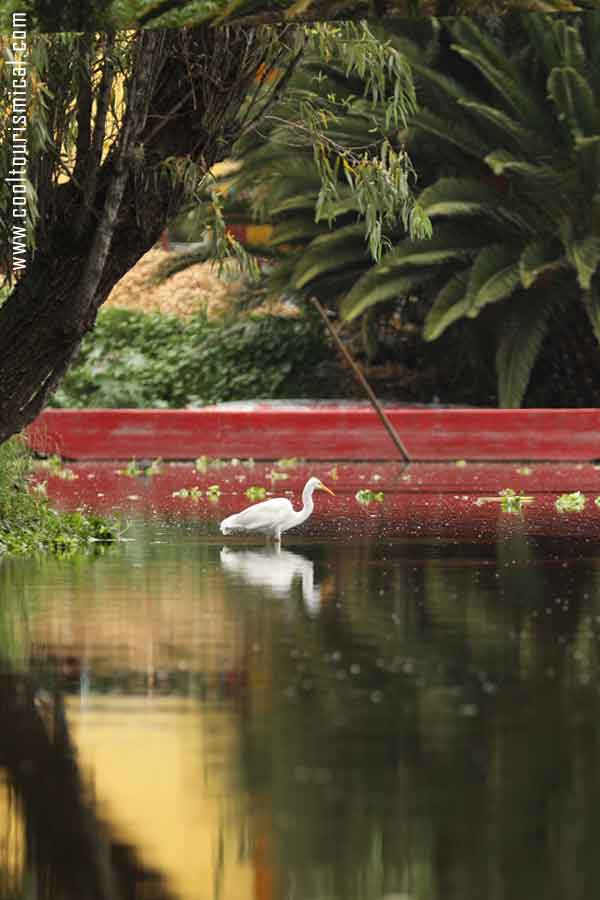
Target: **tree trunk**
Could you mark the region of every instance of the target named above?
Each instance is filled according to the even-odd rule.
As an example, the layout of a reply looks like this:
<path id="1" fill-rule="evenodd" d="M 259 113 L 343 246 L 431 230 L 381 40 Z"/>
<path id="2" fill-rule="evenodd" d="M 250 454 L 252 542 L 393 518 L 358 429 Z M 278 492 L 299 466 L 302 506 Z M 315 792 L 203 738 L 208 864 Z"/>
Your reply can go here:
<path id="1" fill-rule="evenodd" d="M 0 443 L 35 419 L 64 375 L 84 335 L 93 327 L 97 312 L 115 284 L 159 238 L 169 219 L 179 210 L 186 196 L 183 178 L 165 170 L 164 160 L 175 159 L 199 166 L 203 172 L 227 155 L 240 130 L 238 114 L 259 66 L 264 63 L 268 38 L 263 28 L 198 28 L 186 30 L 140 32 L 136 37 L 134 64 L 126 89 L 126 105 L 118 141 L 100 167 L 89 173 L 86 181 L 75 186 L 73 181 L 51 186 L 39 208 L 51 211 L 50 218 L 41 215 L 36 249 L 26 271 L 0 311 Z"/>

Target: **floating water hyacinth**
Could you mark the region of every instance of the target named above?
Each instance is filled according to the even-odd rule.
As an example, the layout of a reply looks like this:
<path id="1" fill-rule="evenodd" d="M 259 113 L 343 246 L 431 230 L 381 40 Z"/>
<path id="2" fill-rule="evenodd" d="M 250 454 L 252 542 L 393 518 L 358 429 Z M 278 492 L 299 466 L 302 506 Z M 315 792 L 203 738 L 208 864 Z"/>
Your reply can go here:
<path id="1" fill-rule="evenodd" d="M 283 472 L 279 472 L 272 470 L 265 474 L 267 478 L 274 482 L 278 480 L 285 480 L 289 478 L 288 474 Z"/>
<path id="2" fill-rule="evenodd" d="M 384 494 L 382 491 L 376 492 L 366 489 L 356 491 L 355 498 L 359 503 L 365 505 L 374 502 L 383 502 L 384 498 Z"/>
<path id="3" fill-rule="evenodd" d="M 161 474 L 162 462 L 163 462 L 162 458 L 157 458 L 145 469 L 144 474 L 150 477 Z"/>
<path id="4" fill-rule="evenodd" d="M 202 455 L 195 460 L 195 467 L 198 472 L 207 472 L 209 468 L 221 468 L 227 464 L 226 461 L 219 458 L 211 458 L 205 455 Z"/>
<path id="5" fill-rule="evenodd" d="M 255 501 L 261 500 L 265 498 L 267 494 L 266 488 L 259 486 L 251 486 L 245 490 L 245 494 L 250 500 Z"/>
<path id="6" fill-rule="evenodd" d="M 198 501 L 202 496 L 202 492 L 196 485 L 191 488 L 183 488 L 177 491 L 173 492 L 171 496 L 174 498 L 186 499 L 190 499 L 194 501 Z"/>
<path id="7" fill-rule="evenodd" d="M 131 477 L 138 477 L 143 474 L 143 470 L 138 466 L 137 460 L 133 459 L 127 465 L 124 469 L 118 469 L 117 474 L 126 476 Z"/>
<path id="8" fill-rule="evenodd" d="M 580 512 L 585 508 L 586 498 L 584 494 L 580 491 L 574 491 L 576 492 L 567 493 L 560 495 L 555 502 L 556 509 L 560 512 L 571 511 Z"/>
<path id="9" fill-rule="evenodd" d="M 525 495 L 522 491 L 518 492 L 510 488 L 500 490 L 496 496 L 476 498 L 475 504 L 479 506 L 489 503 L 499 503 L 503 512 L 507 512 L 512 513 L 521 511 L 524 504 L 533 502 L 533 496 Z"/>
<path id="10" fill-rule="evenodd" d="M 79 476 L 69 468 L 62 468 L 53 471 L 53 474 L 57 477 L 64 480 L 75 480 L 79 478 Z"/>

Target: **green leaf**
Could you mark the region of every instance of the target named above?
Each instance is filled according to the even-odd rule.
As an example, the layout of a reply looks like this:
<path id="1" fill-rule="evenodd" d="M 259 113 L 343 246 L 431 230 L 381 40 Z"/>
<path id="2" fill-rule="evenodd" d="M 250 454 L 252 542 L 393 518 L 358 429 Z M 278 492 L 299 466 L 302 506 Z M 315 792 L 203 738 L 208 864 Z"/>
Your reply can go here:
<path id="1" fill-rule="evenodd" d="M 308 246 L 296 265 L 292 275 L 292 286 L 296 289 L 304 288 L 312 281 L 319 277 L 337 270 L 348 264 L 360 259 L 367 259 L 368 255 L 365 242 L 364 226 L 359 223 L 337 229 L 315 238 Z"/>
<path id="2" fill-rule="evenodd" d="M 503 143 L 510 145 L 511 143 L 521 152 L 528 154 L 535 155 L 541 151 L 543 146 L 539 134 L 519 124 L 509 115 L 496 107 L 473 101 L 463 100 L 459 102 L 462 107 L 469 110 L 478 117 L 489 122 L 494 126 L 499 137 Z"/>
<path id="3" fill-rule="evenodd" d="M 584 290 L 589 290 L 592 278 L 596 271 L 600 260 L 600 238 L 592 235 L 589 235 L 583 239 L 575 242 L 567 242 L 565 247 L 568 259 L 575 269 L 577 274 L 577 279 L 580 287 Z"/>
<path id="4" fill-rule="evenodd" d="M 476 316 L 482 307 L 488 304 L 502 299 L 512 294 L 520 279 L 518 261 L 519 251 L 510 245 L 498 244 L 485 246 L 478 254 L 471 268 L 468 285 L 467 299 L 469 304 L 468 315 L 472 317 Z"/>
<path id="5" fill-rule="evenodd" d="M 600 344 L 600 292 L 596 283 L 592 282 L 589 290 L 585 292 L 583 298 L 584 306 L 592 327 L 596 339 Z"/>
<path id="6" fill-rule="evenodd" d="M 297 216 L 292 218 L 287 219 L 283 222 L 275 226 L 269 242 L 269 246 L 275 247 L 285 244 L 296 242 L 308 243 L 317 235 L 322 234 L 324 230 L 324 226 L 314 222 L 313 216 Z"/>
<path id="7" fill-rule="evenodd" d="M 467 275 L 464 271 L 449 279 L 436 296 L 433 305 L 426 318 L 423 332 L 425 340 L 430 341 L 434 340 L 438 337 L 454 322 L 466 315 L 469 307 L 467 296 Z"/>
<path id="8" fill-rule="evenodd" d="M 427 109 L 422 109 L 411 118 L 411 128 L 434 136 L 444 143 L 453 145 L 467 155 L 476 159 L 483 159 L 489 147 L 480 140 L 473 130 L 463 125 L 458 124 L 455 120 L 441 116 Z"/>
<path id="9" fill-rule="evenodd" d="M 477 252 L 486 241 L 486 232 L 481 229 L 470 229 L 448 224 L 444 224 L 436 228 L 435 233 L 431 239 L 423 240 L 404 240 L 381 261 L 380 272 L 388 268 L 403 268 L 411 266 L 421 266 L 440 265 L 458 259 L 465 259 Z"/>
<path id="10" fill-rule="evenodd" d="M 594 94 L 587 80 L 572 68 L 553 69 L 548 78 L 548 91 L 556 107 L 559 119 L 565 121 L 569 128 L 574 139 L 589 136 L 598 130 L 598 114 Z"/>
<path id="11" fill-rule="evenodd" d="M 565 256 L 557 252 L 558 246 L 556 241 L 545 241 L 541 240 L 528 243 L 523 250 L 519 262 L 519 271 L 521 283 L 525 289 L 530 288 L 543 272 L 554 270 L 563 266 L 565 262 Z"/>
<path id="12" fill-rule="evenodd" d="M 352 320 L 366 309 L 380 302 L 400 297 L 416 290 L 432 278 L 434 273 L 431 269 L 423 268 L 417 268 L 405 273 L 400 273 L 395 269 L 391 270 L 385 266 L 383 272 L 378 265 L 368 270 L 362 277 L 357 280 L 348 294 L 343 300 L 340 307 L 340 314 L 344 320 Z"/>
<path id="13" fill-rule="evenodd" d="M 521 122 L 543 129 L 545 125 L 550 125 L 547 114 L 535 93 L 523 79 L 515 76 L 513 60 L 503 50 L 498 42 L 478 28 L 475 21 L 465 16 L 457 19 L 452 29 L 453 33 L 460 42 L 451 46 L 461 56 L 473 64 L 484 76 L 504 101 L 508 108 L 514 111 Z"/>
<path id="14" fill-rule="evenodd" d="M 419 198 L 419 202 L 426 214 L 432 218 L 439 216 L 465 216 L 488 212 L 494 209 L 498 205 L 499 193 L 495 188 L 481 180 L 473 178 L 441 178 L 422 192 Z"/>
<path id="15" fill-rule="evenodd" d="M 556 300 L 547 292 L 533 289 L 513 299 L 506 317 L 502 322 L 496 356 L 496 364 L 498 383 L 499 407 L 515 408 L 520 406 L 526 391 L 532 371 L 543 341 L 548 331 L 549 318 Z"/>
<path id="16" fill-rule="evenodd" d="M 315 190 L 314 191 L 293 195 L 285 198 L 278 202 L 269 206 L 269 215 L 273 217 L 285 212 L 308 210 L 314 211 L 320 186 L 319 180 L 315 179 Z"/>
<path id="17" fill-rule="evenodd" d="M 538 181 L 560 184 L 562 180 L 562 172 L 548 165 L 527 162 L 526 160 L 516 158 L 512 153 L 503 149 L 499 149 L 487 154 L 484 158 L 485 162 L 496 175 L 501 175 L 510 172 Z"/>

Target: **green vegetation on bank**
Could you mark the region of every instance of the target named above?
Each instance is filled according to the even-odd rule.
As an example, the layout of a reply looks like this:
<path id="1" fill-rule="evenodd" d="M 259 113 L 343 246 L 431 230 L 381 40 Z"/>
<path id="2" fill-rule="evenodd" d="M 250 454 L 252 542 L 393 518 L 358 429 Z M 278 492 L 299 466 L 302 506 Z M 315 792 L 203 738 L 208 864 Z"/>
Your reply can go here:
<path id="1" fill-rule="evenodd" d="M 15 437 L 0 446 L 0 555 L 9 554 L 27 555 L 42 552 L 49 552 L 64 556 L 85 548 L 92 543 L 115 540 L 116 529 L 98 516 L 80 511 L 60 512 L 51 508 L 43 491 L 37 490 L 31 485 L 32 467 L 32 458 L 22 438 Z"/>
<path id="2" fill-rule="evenodd" d="M 100 312 L 94 332 L 85 338 L 78 356 L 53 399 L 54 405 L 65 407 L 183 407 L 243 399 L 325 396 L 332 372 L 331 350 L 314 314 L 291 317 L 251 314 L 212 321 L 201 312 L 188 322 L 171 315 L 106 308 Z"/>

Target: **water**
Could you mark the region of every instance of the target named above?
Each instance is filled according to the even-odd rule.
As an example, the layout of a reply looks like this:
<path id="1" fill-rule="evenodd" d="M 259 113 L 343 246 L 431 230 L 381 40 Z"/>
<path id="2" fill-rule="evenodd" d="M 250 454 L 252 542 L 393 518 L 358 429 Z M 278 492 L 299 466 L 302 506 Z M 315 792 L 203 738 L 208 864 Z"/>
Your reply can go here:
<path id="1" fill-rule="evenodd" d="M 404 493 L 391 493 L 399 474 L 381 470 L 386 500 L 360 508 L 352 494 L 374 474 L 354 469 L 329 480 L 339 497 L 317 497 L 318 511 L 301 531 L 287 535 L 281 552 L 238 540 L 223 546 L 215 521 L 247 502 L 233 487 L 238 470 L 198 475 L 202 484 L 222 483 L 217 501 L 185 502 L 170 495 L 197 476 L 179 466 L 155 479 L 126 479 L 107 467 L 75 467 L 76 480 L 49 480 L 49 491 L 71 506 L 84 499 L 106 509 L 126 507 L 132 520 L 125 542 L 98 554 L 69 560 L 5 560 L 0 569 L 0 899 L 173 898 L 180 900 L 510 900 L 537 898 L 590 898 L 597 894 L 596 838 L 600 828 L 600 552 L 600 509 L 593 504 L 596 469 L 555 472 L 556 484 L 590 489 L 584 513 L 557 514 L 547 480 L 529 482 L 536 500 L 519 515 L 502 512 L 498 504 L 476 505 L 474 487 L 490 476 L 485 467 L 443 471 L 424 493 L 417 470 Z M 302 469 L 287 482 L 295 488 L 307 474 Z M 516 484 L 514 466 L 499 485 Z"/>

